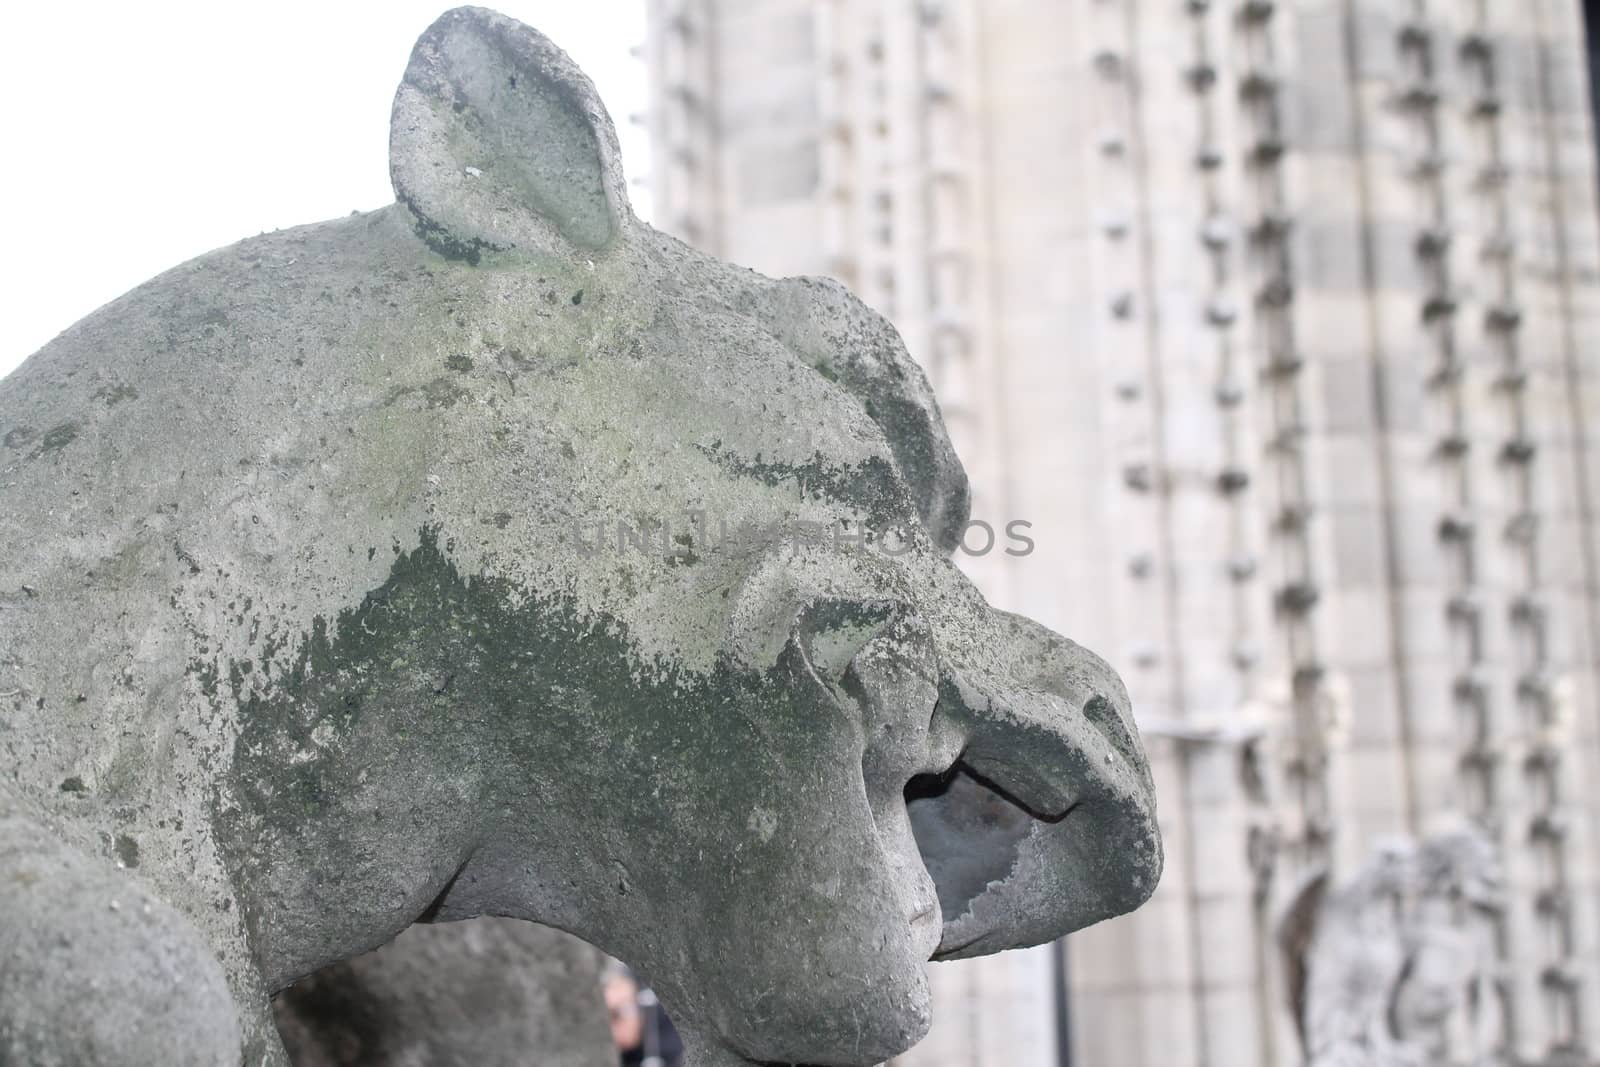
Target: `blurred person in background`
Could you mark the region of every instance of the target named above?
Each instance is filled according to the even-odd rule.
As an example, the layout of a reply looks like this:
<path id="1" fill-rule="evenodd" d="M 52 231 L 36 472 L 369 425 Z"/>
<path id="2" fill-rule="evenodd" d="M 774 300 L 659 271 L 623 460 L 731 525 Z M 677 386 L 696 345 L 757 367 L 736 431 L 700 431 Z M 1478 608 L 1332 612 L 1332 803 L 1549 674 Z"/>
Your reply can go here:
<path id="1" fill-rule="evenodd" d="M 682 1067 L 683 1047 L 676 1031 L 652 990 L 642 985 L 626 965 L 613 960 L 604 970 L 602 981 L 613 1041 L 622 1067 Z"/>

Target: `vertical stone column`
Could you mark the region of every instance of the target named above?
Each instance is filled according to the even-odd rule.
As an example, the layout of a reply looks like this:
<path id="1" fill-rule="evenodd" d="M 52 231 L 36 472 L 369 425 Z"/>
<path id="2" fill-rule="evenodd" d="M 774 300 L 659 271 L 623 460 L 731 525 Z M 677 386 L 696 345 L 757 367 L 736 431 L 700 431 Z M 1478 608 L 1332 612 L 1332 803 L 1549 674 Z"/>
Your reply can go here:
<path id="1" fill-rule="evenodd" d="M 1337 872 L 1354 869 L 1375 836 L 1412 829 L 1419 805 L 1415 766 L 1418 697 L 1413 663 L 1441 673 L 1445 649 L 1443 562 L 1432 538 L 1441 492 L 1421 411 L 1427 335 L 1447 314 L 1449 296 L 1436 293 L 1419 273 L 1411 242 L 1416 226 L 1431 224 L 1440 209 L 1427 162 L 1437 151 L 1432 115 L 1439 94 L 1427 69 L 1406 70 L 1400 28 L 1409 14 L 1405 6 L 1350 0 L 1324 6 L 1314 21 L 1302 22 L 1298 38 L 1302 54 L 1319 47 L 1335 54 L 1343 95 L 1325 127 L 1303 129 L 1315 149 L 1302 158 L 1308 216 L 1301 254 L 1315 272 L 1305 287 L 1320 310 L 1316 436 L 1322 446 L 1336 635 L 1329 658 L 1342 688 L 1335 808 L 1340 834 L 1331 860 Z M 1444 744 L 1429 747 L 1449 768 L 1454 735 L 1446 728 Z M 1303 97 L 1319 93 L 1315 79 L 1300 73 Z"/>
<path id="2" fill-rule="evenodd" d="M 1141 11 L 1128 0 L 1083 0 L 1070 6 L 1069 20 L 1077 27 L 1078 108 L 1090 135 L 1082 164 L 1086 194 L 1098 210 L 1088 215 L 1086 305 L 1080 312 L 1094 361 L 1101 369 L 1102 473 L 1085 472 L 1088 484 L 1106 485 L 1108 522 L 1117 535 L 1099 563 L 1111 573 L 1109 587 L 1120 645 L 1109 646 L 1142 720 L 1182 722 L 1187 712 L 1173 598 L 1177 567 L 1170 510 L 1173 488 L 1167 441 L 1170 431 L 1164 337 L 1156 315 L 1170 281 L 1153 261 L 1162 226 L 1187 208 L 1184 228 L 1193 236 L 1200 213 L 1193 204 L 1173 203 L 1150 178 L 1153 159 L 1166 168 L 1194 166 L 1190 158 L 1175 162 L 1171 153 L 1193 152 L 1195 108 L 1188 99 L 1176 117 L 1188 131 L 1147 130 L 1144 93 L 1151 73 L 1141 47 Z M 1069 943 L 1076 1059 L 1086 1062 L 1155 1062 L 1185 1065 L 1206 1063 L 1206 1017 L 1198 996 L 1203 978 L 1193 904 L 1198 845 L 1191 837 L 1188 754 L 1182 745 L 1152 738 L 1148 746 L 1159 794 L 1167 863 L 1161 886 L 1137 919 L 1115 920 L 1076 935 Z M 1221 442 L 1211 436 L 1203 443 L 1214 455 Z"/>
<path id="3" fill-rule="evenodd" d="M 1317 303 L 1305 300 L 1297 279 L 1297 160 L 1289 155 L 1289 118 L 1282 92 L 1269 90 L 1282 76 L 1292 23 L 1274 3 L 1230 4 L 1243 79 L 1259 87 L 1247 99 L 1235 144 L 1227 148 L 1238 154 L 1248 210 L 1252 213 L 1250 279 L 1240 305 L 1226 312 L 1247 317 L 1260 387 L 1258 398 L 1267 549 L 1263 577 L 1270 593 L 1276 698 L 1287 715 L 1274 725 L 1282 775 L 1283 855 L 1293 871 L 1324 859 L 1329 843 L 1327 724 L 1330 687 L 1325 658 L 1327 615 L 1322 486 L 1316 476 L 1318 455 L 1308 434 L 1317 370 Z"/>
<path id="4" fill-rule="evenodd" d="M 971 0 L 919 6 L 908 22 L 908 39 L 916 57 L 917 78 L 901 90 L 915 109 L 920 151 L 916 205 L 920 210 L 921 251 L 911 257 L 925 281 L 925 348 L 919 358 L 929 372 L 953 443 L 969 475 L 975 524 L 965 538 L 957 561 L 995 604 L 1010 605 L 1007 524 L 1011 519 L 1004 468 L 999 462 L 1007 365 L 993 328 L 988 262 L 988 216 L 985 205 L 988 176 L 985 128 L 986 89 L 981 68 L 980 13 Z"/>
<path id="5" fill-rule="evenodd" d="M 861 145 L 864 133 L 861 117 L 863 71 L 854 24 L 840 2 L 825 2 L 817 4 L 815 24 L 819 145 L 819 207 L 821 219 L 822 266 L 825 273 L 860 293 L 863 246 L 867 238 L 861 191 Z"/>
<path id="6" fill-rule="evenodd" d="M 1555 1057 L 1595 1049 L 1594 910 L 1577 902 L 1593 897 L 1594 650 L 1592 600 L 1577 591 L 1592 583 L 1593 536 L 1588 534 L 1581 376 L 1570 339 L 1579 283 L 1573 261 L 1595 262 L 1592 156 L 1564 154 L 1562 145 L 1590 135 L 1577 9 L 1535 4 L 1532 19 L 1485 0 L 1481 40 L 1472 42 L 1479 103 L 1497 155 L 1485 179 L 1493 179 L 1510 251 L 1491 280 L 1499 286 L 1498 303 L 1484 322 L 1485 336 L 1518 388 L 1506 390 L 1504 440 L 1500 447 L 1516 553 L 1507 609 L 1510 657 L 1517 674 L 1519 742 L 1513 753 L 1522 768 L 1528 801 L 1519 824 L 1507 824 L 1508 847 L 1521 846 L 1526 888 L 1512 898 L 1531 937 L 1516 955 L 1518 985 L 1538 991 L 1516 1047 Z M 1573 177 L 1588 187 L 1574 196 Z"/>
<path id="7" fill-rule="evenodd" d="M 1598 457 L 1593 446 L 1600 421 L 1600 348 L 1595 347 L 1592 326 L 1600 309 L 1600 216 L 1596 210 L 1595 130 L 1589 97 L 1591 56 L 1584 55 L 1585 30 L 1583 6 L 1568 0 L 1542 0 L 1537 6 L 1541 56 L 1539 90 L 1545 125 L 1545 143 L 1555 257 L 1554 301 L 1559 329 L 1551 331 L 1561 353 L 1560 368 L 1544 400 L 1546 416 L 1567 430 L 1549 445 L 1552 472 L 1547 498 L 1552 514 L 1546 579 L 1552 601 L 1558 603 L 1562 634 L 1553 642 L 1552 657 L 1563 665 L 1559 690 L 1567 702 L 1558 707 L 1555 728 L 1542 739 L 1552 748 L 1560 744 L 1570 752 L 1565 793 L 1570 831 L 1563 890 L 1549 903 L 1567 913 L 1572 947 L 1565 962 L 1576 1013 L 1572 1042 L 1593 1057 L 1600 1046 L 1600 917 L 1577 902 L 1600 897 L 1600 828 L 1594 772 L 1600 757 L 1600 534 L 1596 524 Z"/>
<path id="8" fill-rule="evenodd" d="M 1496 275 L 1510 252 L 1499 192 L 1504 180 L 1495 158 L 1496 114 L 1484 104 L 1473 66 L 1480 14 L 1466 5 L 1435 5 L 1403 29 L 1406 59 L 1438 87 L 1426 116 L 1435 138 L 1428 179 L 1437 204 L 1434 220 L 1418 232 L 1416 258 L 1433 289 L 1422 311 L 1435 349 L 1426 368 L 1425 414 L 1436 442 L 1433 455 L 1448 481 L 1438 517 L 1438 541 L 1447 564 L 1448 598 L 1443 610 L 1451 632 L 1449 702 L 1438 699 L 1446 680 L 1419 674 L 1420 716 L 1438 707 L 1454 716 L 1458 741 L 1448 745 L 1443 730 L 1418 732 L 1416 760 L 1427 761 L 1429 751 L 1455 752 L 1458 763 L 1453 779 L 1431 764 L 1424 771 L 1423 816 L 1453 810 L 1465 814 L 1504 849 L 1513 892 L 1497 922 L 1497 945 L 1503 961 L 1524 936 L 1526 897 L 1513 889 L 1525 876 L 1513 830 L 1527 801 L 1514 753 L 1519 735 L 1516 673 L 1509 657 L 1505 590 L 1512 584 L 1502 531 L 1514 516 L 1502 503 L 1505 480 L 1495 440 L 1503 433 L 1503 405 L 1520 384 L 1479 324 L 1496 323 L 1498 334 L 1513 326 L 1517 313 L 1503 301 Z M 1511 1049 L 1526 1009 L 1527 993 L 1508 971 L 1493 985 L 1480 1030 L 1490 1049 Z"/>
<path id="9" fill-rule="evenodd" d="M 1238 745 L 1221 739 L 1242 736 L 1240 716 L 1252 716 L 1269 667 L 1262 652 L 1268 616 L 1259 578 L 1261 448 L 1247 404 L 1254 393 L 1246 306 L 1254 303 L 1280 312 L 1293 298 L 1286 276 L 1275 270 L 1255 270 L 1244 248 L 1238 218 L 1253 200 L 1254 169 L 1277 161 L 1252 161 L 1234 149 L 1240 131 L 1272 118 L 1278 77 L 1259 41 L 1263 20 L 1225 5 L 1199 3 L 1173 14 L 1125 4 L 1135 63 L 1132 80 L 1137 111 L 1146 307 L 1142 310 L 1161 462 L 1156 478 L 1164 562 L 1157 579 L 1164 584 L 1182 790 L 1174 796 L 1188 843 L 1188 908 L 1193 947 L 1199 1064 L 1263 1064 L 1272 1046 L 1263 999 L 1257 871 L 1251 860 L 1260 800 Z"/>
<path id="10" fill-rule="evenodd" d="M 716 113 L 720 103 L 715 80 L 717 25 L 714 9 L 708 0 L 647 0 L 645 48 L 651 103 L 646 119 L 654 147 L 652 191 L 658 226 L 699 247 L 720 253 L 722 186 Z"/>

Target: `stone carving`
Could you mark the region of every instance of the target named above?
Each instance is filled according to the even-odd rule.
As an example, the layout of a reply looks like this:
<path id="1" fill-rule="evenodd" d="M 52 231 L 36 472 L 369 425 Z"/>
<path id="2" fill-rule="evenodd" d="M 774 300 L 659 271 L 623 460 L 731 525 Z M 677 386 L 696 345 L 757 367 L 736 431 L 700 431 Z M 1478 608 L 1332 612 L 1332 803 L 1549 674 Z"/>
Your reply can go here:
<path id="1" fill-rule="evenodd" d="M 286 1062 L 269 997 L 304 975 L 385 944 L 412 923 L 504 915 L 568 930 L 636 966 L 661 994 L 700 1066 L 766 1061 L 871 1064 L 907 1048 L 930 1024 L 924 963 L 1036 943 L 1139 905 L 1161 871 L 1151 782 L 1120 680 L 1100 659 L 1033 623 L 990 608 L 947 558 L 966 522 L 967 490 L 926 383 L 891 327 L 831 281 L 768 279 L 705 257 L 640 223 L 628 209 L 612 124 L 583 73 L 538 33 L 487 10 L 457 9 L 420 38 L 394 102 L 390 163 L 398 202 L 382 210 L 244 240 L 167 272 L 73 326 L 0 385 L 0 979 L 0 1060 L 42 1064 Z"/>
<path id="2" fill-rule="evenodd" d="M 1498 998 L 1494 986 L 1494 924 L 1503 899 L 1502 875 L 1492 843 L 1476 831 L 1457 831 L 1417 842 L 1388 842 L 1345 886 L 1330 890 L 1326 873 L 1309 881 L 1296 896 L 1283 930 L 1297 1020 L 1310 1067 L 1425 1067 L 1498 1063 Z"/>

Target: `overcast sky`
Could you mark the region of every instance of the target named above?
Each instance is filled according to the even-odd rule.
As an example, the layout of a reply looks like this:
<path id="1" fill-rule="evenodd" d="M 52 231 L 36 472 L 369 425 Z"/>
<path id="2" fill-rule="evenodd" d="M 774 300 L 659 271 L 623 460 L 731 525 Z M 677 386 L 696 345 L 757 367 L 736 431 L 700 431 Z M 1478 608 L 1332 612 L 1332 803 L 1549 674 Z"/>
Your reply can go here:
<path id="1" fill-rule="evenodd" d="M 155 274 L 194 256 L 253 234 L 379 207 L 393 200 L 386 166 L 389 105 L 416 36 L 449 5 L 448 0 L 373 0 L 369 2 L 121 2 L 111 4 L 21 4 L 7 11 L 7 55 L 0 67 L 0 126 L 7 132 L 0 184 L 6 239 L 0 262 L 0 376 L 72 323 Z M 643 0 L 498 0 L 490 5 L 547 33 L 594 79 L 619 131 L 628 175 L 639 178 L 647 164 L 644 132 L 628 120 L 646 105 L 644 67 L 629 51 L 643 40 Z M 632 188 L 635 210 L 647 215 L 645 189 Z"/>

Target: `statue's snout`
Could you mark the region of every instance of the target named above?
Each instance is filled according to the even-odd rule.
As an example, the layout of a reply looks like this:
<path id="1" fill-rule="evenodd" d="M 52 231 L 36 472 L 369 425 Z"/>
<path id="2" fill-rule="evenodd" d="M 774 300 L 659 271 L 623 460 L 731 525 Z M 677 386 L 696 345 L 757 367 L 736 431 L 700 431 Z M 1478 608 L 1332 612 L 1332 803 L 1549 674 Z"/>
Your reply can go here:
<path id="1" fill-rule="evenodd" d="M 1153 892 L 1163 865 L 1153 786 L 1125 689 L 1116 674 L 1100 657 L 1024 618 L 1000 614 L 997 627 L 1006 653 L 980 665 L 951 666 L 941 684 L 938 713 L 965 737 L 960 755 L 948 773 L 915 781 L 908 794 L 910 816 L 924 861 L 938 889 L 944 924 L 936 959 L 960 958 L 1047 942 L 1072 931 L 1138 907 Z"/>

